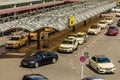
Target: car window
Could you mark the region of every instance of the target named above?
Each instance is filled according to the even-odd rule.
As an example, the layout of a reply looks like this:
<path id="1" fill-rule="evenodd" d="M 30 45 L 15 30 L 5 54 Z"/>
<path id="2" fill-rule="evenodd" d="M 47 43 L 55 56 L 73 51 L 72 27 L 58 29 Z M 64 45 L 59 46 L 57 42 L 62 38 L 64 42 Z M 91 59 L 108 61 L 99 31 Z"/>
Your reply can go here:
<path id="1" fill-rule="evenodd" d="M 24 76 L 22 80 L 33 80 L 31 78 L 27 77 Z"/>
<path id="2" fill-rule="evenodd" d="M 47 52 L 47 55 L 48 57 L 52 55 L 51 54 L 50 52 Z"/>
<path id="3" fill-rule="evenodd" d="M 92 24 L 91 29 L 97 29 L 99 27 L 97 25 L 93 25 Z"/>
<path id="4" fill-rule="evenodd" d="M 19 37 L 11 37 L 10 41 L 11 40 L 15 41 L 19 40 Z"/>
<path id="5" fill-rule="evenodd" d="M 97 61 L 99 63 L 107 63 L 111 62 L 109 58 L 98 58 Z"/>
<path id="6" fill-rule="evenodd" d="M 64 41 L 61 43 L 66 44 L 72 44 L 72 41 Z"/>
<path id="7" fill-rule="evenodd" d="M 96 57 L 92 57 L 92 60 L 96 62 Z"/>
<path id="8" fill-rule="evenodd" d="M 112 29 L 110 30 L 117 28 L 115 27 L 109 27 L 109 29 Z"/>

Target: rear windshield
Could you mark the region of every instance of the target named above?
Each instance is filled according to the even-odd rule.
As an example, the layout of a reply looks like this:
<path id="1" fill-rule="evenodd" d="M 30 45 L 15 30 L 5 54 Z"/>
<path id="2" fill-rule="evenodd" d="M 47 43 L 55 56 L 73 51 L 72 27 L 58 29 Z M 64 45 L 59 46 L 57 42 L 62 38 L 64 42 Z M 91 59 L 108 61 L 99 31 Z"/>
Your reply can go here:
<path id="1" fill-rule="evenodd" d="M 98 28 L 98 26 L 97 25 L 93 25 L 89 28 L 94 29 Z"/>
<path id="2" fill-rule="evenodd" d="M 110 30 L 111 28 L 111 30 L 116 28 L 114 27 L 109 27 Z"/>
<path id="3" fill-rule="evenodd" d="M 11 37 L 10 41 L 11 40 L 15 41 L 19 40 L 19 37 Z"/>
<path id="4" fill-rule="evenodd" d="M 61 43 L 66 44 L 72 44 L 72 41 L 64 41 Z"/>

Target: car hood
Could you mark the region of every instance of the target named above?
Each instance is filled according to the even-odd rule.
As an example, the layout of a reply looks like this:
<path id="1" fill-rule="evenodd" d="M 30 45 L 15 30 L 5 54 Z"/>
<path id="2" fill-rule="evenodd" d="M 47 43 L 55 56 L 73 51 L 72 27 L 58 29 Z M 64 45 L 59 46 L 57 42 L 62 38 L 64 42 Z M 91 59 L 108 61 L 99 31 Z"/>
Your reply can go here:
<path id="1" fill-rule="evenodd" d="M 36 57 L 32 56 L 30 56 L 23 59 L 25 61 L 32 61 L 36 59 Z"/>
<path id="2" fill-rule="evenodd" d="M 89 29 L 89 31 L 96 31 L 98 29 Z"/>
<path id="3" fill-rule="evenodd" d="M 67 47 L 65 48 L 69 47 L 73 47 L 73 45 L 67 44 L 61 44 L 60 47 Z"/>
<path id="4" fill-rule="evenodd" d="M 108 30 L 109 33 L 117 32 L 115 30 Z"/>
<path id="5" fill-rule="evenodd" d="M 116 67 L 112 64 L 114 63 L 98 63 L 98 66 L 102 68 L 111 68 Z"/>

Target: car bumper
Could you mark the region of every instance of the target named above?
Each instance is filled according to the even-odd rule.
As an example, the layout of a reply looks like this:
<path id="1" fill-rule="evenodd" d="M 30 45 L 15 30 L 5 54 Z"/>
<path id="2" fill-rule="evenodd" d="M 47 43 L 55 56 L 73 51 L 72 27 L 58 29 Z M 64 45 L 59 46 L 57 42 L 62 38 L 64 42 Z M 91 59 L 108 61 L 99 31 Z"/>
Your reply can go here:
<path id="1" fill-rule="evenodd" d="M 84 43 L 86 41 L 82 40 L 77 42 L 80 44 L 80 45 Z"/>
<path id="2" fill-rule="evenodd" d="M 21 62 L 21 65 L 27 67 L 34 67 L 34 63 L 31 63 Z"/>
<path id="3" fill-rule="evenodd" d="M 99 68 L 98 73 L 115 73 L 116 72 L 116 68 L 112 69 L 100 69 Z"/>
<path id="4" fill-rule="evenodd" d="M 107 33 L 107 35 L 112 36 L 114 36 L 118 34 L 116 33 Z"/>
<path id="5" fill-rule="evenodd" d="M 18 46 L 16 45 L 5 45 L 6 48 L 18 48 Z"/>
<path id="6" fill-rule="evenodd" d="M 62 52 L 73 52 L 73 51 L 72 47 L 71 49 L 63 49 L 59 48 L 59 51 Z"/>
<path id="7" fill-rule="evenodd" d="M 95 32 L 89 31 L 88 34 L 95 34 Z"/>

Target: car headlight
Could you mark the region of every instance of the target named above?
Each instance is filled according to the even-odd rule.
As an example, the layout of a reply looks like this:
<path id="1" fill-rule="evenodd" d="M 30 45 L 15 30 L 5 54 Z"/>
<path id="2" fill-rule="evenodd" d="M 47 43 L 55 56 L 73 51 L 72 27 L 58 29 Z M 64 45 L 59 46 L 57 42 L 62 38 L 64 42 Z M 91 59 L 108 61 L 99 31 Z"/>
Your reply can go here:
<path id="1" fill-rule="evenodd" d="M 30 61 L 29 63 L 36 63 L 34 61 Z"/>

